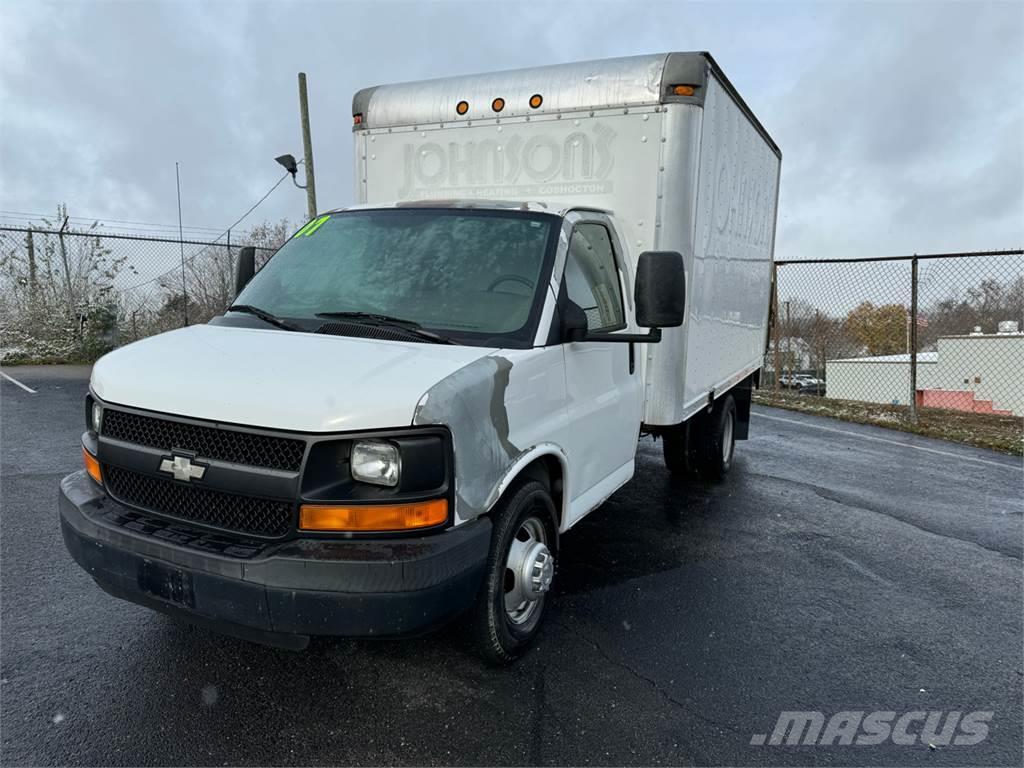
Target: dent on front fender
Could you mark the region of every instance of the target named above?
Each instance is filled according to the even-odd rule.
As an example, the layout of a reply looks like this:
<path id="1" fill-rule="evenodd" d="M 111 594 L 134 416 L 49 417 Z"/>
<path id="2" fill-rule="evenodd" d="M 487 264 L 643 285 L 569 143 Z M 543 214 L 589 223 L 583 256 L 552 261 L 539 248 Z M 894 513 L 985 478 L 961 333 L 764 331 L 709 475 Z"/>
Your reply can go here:
<path id="1" fill-rule="evenodd" d="M 471 520 L 488 510 L 525 454 L 533 453 L 538 443 L 556 442 L 565 424 L 564 374 L 560 349 L 525 350 L 509 356 L 492 355 L 472 362 L 431 387 L 418 403 L 412 420 L 415 425 L 445 425 L 452 432 L 455 457 L 455 513 L 460 522 Z"/>

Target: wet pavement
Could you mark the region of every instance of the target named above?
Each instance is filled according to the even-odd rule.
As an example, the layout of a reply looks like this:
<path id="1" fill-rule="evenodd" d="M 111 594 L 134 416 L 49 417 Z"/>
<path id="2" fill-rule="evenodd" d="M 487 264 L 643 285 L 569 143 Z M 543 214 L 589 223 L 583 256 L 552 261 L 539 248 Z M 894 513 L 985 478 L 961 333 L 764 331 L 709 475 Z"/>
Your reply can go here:
<path id="1" fill-rule="evenodd" d="M 458 624 L 422 638 L 366 641 L 318 639 L 303 654 L 257 646 L 194 628 L 106 595 L 71 561 L 62 544 L 56 514 L 57 482 L 79 466 L 87 368 L 4 368 L 35 394 L 0 379 L 0 599 L 0 733 L 3 765 L 411 764 L 1020 765 L 1022 757 L 1022 549 L 1024 543 L 1021 460 L 982 450 L 772 409 L 755 408 L 750 441 L 738 445 L 735 470 L 723 485 L 674 484 L 662 466 L 659 444 L 641 440 L 636 478 L 563 538 L 552 609 L 536 648 L 510 669 L 487 668 L 471 654 Z M 826 718 L 846 710 L 907 712 L 992 711 L 986 738 L 972 746 L 909 744 L 788 746 L 750 743 L 772 731 L 782 711 L 819 711 Z"/>

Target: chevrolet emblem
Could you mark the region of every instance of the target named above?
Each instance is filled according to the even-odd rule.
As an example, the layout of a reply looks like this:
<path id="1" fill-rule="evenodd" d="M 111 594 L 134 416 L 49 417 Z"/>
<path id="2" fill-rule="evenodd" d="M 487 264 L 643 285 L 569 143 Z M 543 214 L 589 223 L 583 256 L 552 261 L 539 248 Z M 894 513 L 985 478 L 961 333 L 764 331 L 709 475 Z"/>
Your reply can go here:
<path id="1" fill-rule="evenodd" d="M 201 480 L 203 477 L 207 468 L 206 465 L 194 464 L 190 457 L 176 454 L 169 458 L 163 458 L 159 466 L 159 471 L 173 474 L 174 479 L 186 482 L 189 482 L 194 479 Z"/>

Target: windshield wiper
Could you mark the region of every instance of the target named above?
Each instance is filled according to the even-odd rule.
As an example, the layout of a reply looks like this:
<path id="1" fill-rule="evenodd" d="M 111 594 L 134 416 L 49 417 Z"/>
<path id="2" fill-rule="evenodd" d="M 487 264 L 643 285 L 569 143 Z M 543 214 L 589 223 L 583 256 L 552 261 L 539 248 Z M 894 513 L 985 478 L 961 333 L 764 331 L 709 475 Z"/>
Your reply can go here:
<path id="1" fill-rule="evenodd" d="M 388 315 L 355 311 L 340 311 L 336 312 L 316 312 L 317 317 L 327 319 L 338 319 L 353 320 L 360 323 L 377 326 L 387 326 L 394 327 L 407 332 L 411 335 L 441 344 L 458 344 L 453 339 L 424 329 L 417 322 Z"/>
<path id="2" fill-rule="evenodd" d="M 302 331 L 302 328 L 272 314 L 267 311 L 251 305 L 241 304 L 236 304 L 229 307 L 227 311 L 232 312 L 237 312 L 250 314 L 269 324 L 285 330 L 294 331 Z"/>

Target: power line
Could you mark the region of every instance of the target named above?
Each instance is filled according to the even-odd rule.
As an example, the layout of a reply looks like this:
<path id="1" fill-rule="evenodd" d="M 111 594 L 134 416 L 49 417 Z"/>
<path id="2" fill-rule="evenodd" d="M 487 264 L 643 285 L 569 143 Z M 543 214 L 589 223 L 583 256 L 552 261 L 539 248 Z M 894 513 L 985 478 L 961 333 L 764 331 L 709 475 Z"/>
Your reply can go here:
<path id="1" fill-rule="evenodd" d="M 221 233 L 218 237 L 204 245 L 210 246 L 215 245 L 235 227 L 257 208 L 260 204 L 266 200 L 269 196 L 291 173 L 287 172 L 270 187 L 267 192 L 230 226 Z M 124 290 L 130 291 L 145 285 L 155 282 L 164 278 L 170 270 L 153 278 L 133 285 Z M 186 262 L 191 263 L 196 258 L 204 252 L 202 250 L 186 259 L 182 255 L 182 270 Z"/>
<path id="2" fill-rule="evenodd" d="M 147 222 L 90 217 L 68 216 L 67 218 L 72 221 L 93 222 L 101 224 L 124 224 L 140 226 L 150 229 L 159 229 L 178 230 L 177 225 L 159 224 Z M 7 217 L 23 217 L 27 219 L 47 220 L 54 217 L 50 214 L 45 214 L 0 210 L 0 216 Z M 193 231 L 221 232 L 222 230 L 218 227 L 188 226 L 184 230 Z"/>
<path id="3" fill-rule="evenodd" d="M 211 227 L 193 226 L 183 227 L 183 229 L 192 232 L 216 232 L 221 233 L 210 244 L 215 244 L 229 232 L 251 214 L 259 205 L 263 203 L 278 186 L 290 175 L 287 171 L 282 177 L 275 182 L 262 197 L 258 200 L 240 217 L 225 229 Z M 68 216 L 69 220 L 87 222 L 136 225 L 152 229 L 165 230 L 181 230 L 180 225 L 157 224 L 145 222 L 88 217 Z M 50 214 L 39 214 L 24 212 L 0 210 L 0 216 L 8 217 L 12 216 L 46 220 L 50 218 Z M 302 165 L 304 161 L 300 159 L 296 165 Z M 125 229 L 121 226 L 116 229 Z"/>
<path id="4" fill-rule="evenodd" d="M 138 235 L 103 231 L 99 232 L 83 232 L 75 230 L 71 230 L 63 233 L 71 237 L 99 238 L 105 240 L 119 240 L 135 242 L 147 242 L 175 244 L 183 241 L 185 245 L 202 246 L 216 245 L 210 241 L 186 239 L 182 241 L 177 237 L 170 237 L 155 235 Z M 10 226 L 0 224 L 0 232 L 4 232 L 25 234 L 29 232 L 39 235 L 60 235 L 59 229 L 46 229 L 38 227 Z M 265 246 L 256 246 L 258 250 L 274 250 Z"/>
<path id="5" fill-rule="evenodd" d="M 71 220 L 69 227 L 65 229 L 65 233 L 80 236 L 92 236 L 108 238 L 123 237 L 138 239 L 148 239 L 166 237 L 178 241 L 179 235 L 178 229 L 150 229 L 115 225 L 111 226 L 82 226 L 82 223 Z M 59 229 L 62 222 L 55 222 L 51 220 L 27 220 L 16 217 L 0 215 L 0 226 L 11 229 L 30 230 L 41 233 Z M 187 243 L 191 241 L 206 241 L 213 237 L 213 232 L 202 230 L 193 230 L 186 226 L 183 231 Z"/>
<path id="6" fill-rule="evenodd" d="M 198 245 L 209 246 L 215 245 L 223 238 L 236 226 L 248 217 L 259 205 L 263 203 L 290 174 L 286 171 L 267 191 L 262 197 L 258 200 L 243 214 L 226 229 L 222 231 L 214 228 L 194 227 L 186 227 L 182 229 L 193 231 L 221 232 L 218 236 L 211 241 L 194 244 Z M 125 291 L 132 291 L 138 288 L 164 279 L 171 270 L 167 270 L 153 278 L 125 287 Z M 30 214 L 21 212 L 0 211 L 0 215 L 28 216 L 33 218 L 46 219 L 45 215 Z M 186 263 L 190 263 L 203 253 L 204 249 L 187 258 L 182 254 L 182 270 Z M 172 230 L 176 228 L 171 225 L 147 225 Z M 68 217 L 72 219 L 90 221 L 99 221 L 86 217 Z M 184 238 L 179 234 L 179 240 L 168 240 L 168 242 L 180 242 L 184 245 Z M 90 233 L 103 237 L 101 232 Z M 304 161 L 300 160 L 296 165 L 302 165 Z M 6 227 L 0 227 L 0 230 L 6 230 Z M 138 224 L 145 224 L 142 222 L 134 222 Z M 120 223 L 133 223 L 124 221 Z M 117 220 L 107 220 L 113 222 Z"/>
<path id="7" fill-rule="evenodd" d="M 215 243 L 223 237 L 255 210 L 260 204 L 266 200 L 269 196 L 291 173 L 286 172 L 279 180 L 255 203 L 238 219 L 233 223 L 220 235 L 213 241 Z"/>

